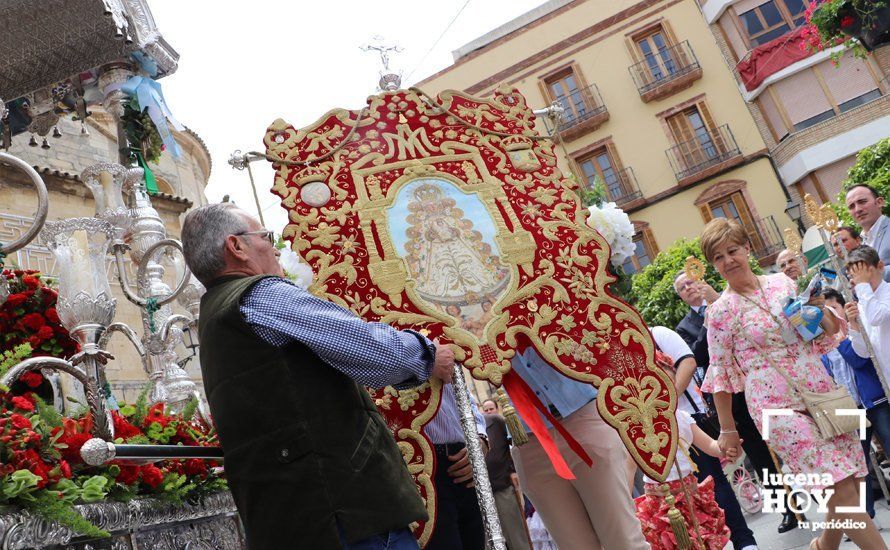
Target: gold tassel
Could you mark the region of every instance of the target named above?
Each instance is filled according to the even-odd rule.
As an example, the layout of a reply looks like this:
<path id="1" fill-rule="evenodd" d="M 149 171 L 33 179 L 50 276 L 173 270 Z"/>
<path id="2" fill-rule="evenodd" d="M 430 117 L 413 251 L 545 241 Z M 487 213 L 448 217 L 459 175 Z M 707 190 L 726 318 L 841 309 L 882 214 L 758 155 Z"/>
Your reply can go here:
<path id="1" fill-rule="evenodd" d="M 675 506 L 675 498 L 670 492 L 669 485 L 665 484 L 661 487 L 665 495 L 665 500 L 669 507 L 667 514 L 671 527 L 676 539 L 677 547 L 681 550 L 689 550 L 693 545 L 688 533 L 683 515 Z"/>
<path id="2" fill-rule="evenodd" d="M 515 409 L 511 404 L 504 389 L 500 387 L 497 391 L 497 398 L 502 410 L 502 414 L 514 445 L 519 446 L 526 444 L 529 440 L 528 436 L 523 426 Z"/>

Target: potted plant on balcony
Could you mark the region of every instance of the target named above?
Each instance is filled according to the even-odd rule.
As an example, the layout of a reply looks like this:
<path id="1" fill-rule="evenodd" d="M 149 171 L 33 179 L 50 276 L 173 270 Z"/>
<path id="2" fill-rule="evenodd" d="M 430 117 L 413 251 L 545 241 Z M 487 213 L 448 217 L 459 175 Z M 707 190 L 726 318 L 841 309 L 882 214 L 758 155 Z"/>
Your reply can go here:
<path id="1" fill-rule="evenodd" d="M 886 0 L 824 0 L 812 3 L 806 12 L 807 27 L 803 31 L 806 46 L 812 51 L 818 51 L 841 44 L 853 49 L 853 54 L 862 57 L 868 52 L 890 41 L 890 8 Z M 831 56 L 837 61 L 843 52 L 837 52 Z"/>

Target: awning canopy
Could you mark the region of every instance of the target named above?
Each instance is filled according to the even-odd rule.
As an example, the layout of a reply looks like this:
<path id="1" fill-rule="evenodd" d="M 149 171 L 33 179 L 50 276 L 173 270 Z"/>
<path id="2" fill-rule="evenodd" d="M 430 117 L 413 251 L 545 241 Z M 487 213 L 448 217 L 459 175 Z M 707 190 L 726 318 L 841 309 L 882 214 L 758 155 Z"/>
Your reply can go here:
<path id="1" fill-rule="evenodd" d="M 159 33 L 145 0 L 4 0 L 0 23 L 0 98 L 8 102 L 109 63 L 131 59 L 131 54 L 138 51 L 157 65 L 157 78 L 175 72 L 179 56 Z"/>

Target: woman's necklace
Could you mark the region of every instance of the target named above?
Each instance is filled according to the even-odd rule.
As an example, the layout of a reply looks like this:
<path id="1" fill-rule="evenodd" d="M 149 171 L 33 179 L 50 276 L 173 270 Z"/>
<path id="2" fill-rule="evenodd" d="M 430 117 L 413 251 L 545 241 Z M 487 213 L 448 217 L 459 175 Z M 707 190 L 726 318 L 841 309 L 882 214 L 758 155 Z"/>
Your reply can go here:
<path id="1" fill-rule="evenodd" d="M 786 344 L 790 345 L 796 343 L 798 338 L 796 331 L 785 323 L 782 323 L 778 317 L 770 310 L 766 301 L 765 293 L 759 278 L 755 276 L 755 278 L 760 295 L 757 303 L 749 297 L 738 292 L 737 293 L 741 298 L 767 313 L 774 321 L 781 331 L 782 337 Z"/>

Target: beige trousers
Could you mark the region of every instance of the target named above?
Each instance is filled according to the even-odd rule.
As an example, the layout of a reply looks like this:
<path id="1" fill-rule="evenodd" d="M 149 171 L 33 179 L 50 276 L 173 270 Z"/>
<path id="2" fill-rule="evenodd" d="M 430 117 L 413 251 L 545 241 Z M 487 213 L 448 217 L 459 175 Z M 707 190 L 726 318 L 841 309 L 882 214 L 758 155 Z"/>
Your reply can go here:
<path id="1" fill-rule="evenodd" d="M 525 524 L 524 512 L 520 508 L 515 489 L 511 486 L 493 493 L 503 536 L 506 540 L 508 550 L 532 550 Z"/>
<path id="2" fill-rule="evenodd" d="M 529 443 L 512 449 L 512 454 L 522 487 L 535 507 L 560 550 L 643 550 L 649 548 L 636 515 L 628 483 L 626 463 L 628 455 L 617 432 L 601 419 L 594 400 L 560 422 L 582 446 L 593 460 L 593 467 L 588 467 L 571 449 L 554 428 L 550 430 L 551 436 L 577 479 L 566 480 L 558 476 L 537 438 L 531 434 Z"/>

